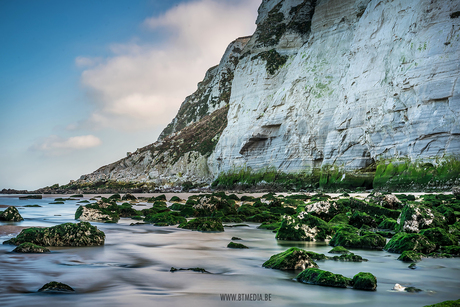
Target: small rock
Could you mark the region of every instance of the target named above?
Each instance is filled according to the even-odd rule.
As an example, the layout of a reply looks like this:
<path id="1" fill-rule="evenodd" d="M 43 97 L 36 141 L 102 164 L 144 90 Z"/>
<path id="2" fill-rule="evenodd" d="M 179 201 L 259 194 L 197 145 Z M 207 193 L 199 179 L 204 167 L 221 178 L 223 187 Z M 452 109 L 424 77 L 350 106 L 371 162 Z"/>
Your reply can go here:
<path id="1" fill-rule="evenodd" d="M 397 283 L 396 283 L 392 289 L 392 290 L 401 291 L 405 291 L 406 288 Z"/>
<path id="2" fill-rule="evenodd" d="M 231 240 L 243 240 L 241 238 L 237 237 L 232 237 Z"/>
<path id="3" fill-rule="evenodd" d="M 227 245 L 227 248 L 238 248 L 242 249 L 246 248 L 247 249 L 248 247 L 242 244 L 231 242 Z"/>
<path id="4" fill-rule="evenodd" d="M 37 291 L 39 292 L 58 293 L 66 293 L 75 292 L 75 290 L 69 286 L 59 282 L 53 281 L 51 282 L 46 284 L 41 288 Z"/>
<path id="5" fill-rule="evenodd" d="M 416 269 L 417 267 L 415 263 L 412 263 L 407 267 L 411 269 Z"/>
<path id="6" fill-rule="evenodd" d="M 4 211 L 0 213 L 0 220 L 3 221 L 8 221 L 15 222 L 22 221 L 24 220 L 16 208 L 17 207 L 11 206 Z"/>

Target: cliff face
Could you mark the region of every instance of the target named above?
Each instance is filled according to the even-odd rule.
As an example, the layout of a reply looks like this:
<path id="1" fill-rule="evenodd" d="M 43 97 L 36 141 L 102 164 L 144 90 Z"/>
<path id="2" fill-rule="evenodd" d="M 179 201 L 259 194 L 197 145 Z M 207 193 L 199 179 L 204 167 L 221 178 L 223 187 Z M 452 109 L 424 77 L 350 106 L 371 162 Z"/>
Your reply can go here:
<path id="1" fill-rule="evenodd" d="M 388 159 L 404 159 L 425 161 L 460 154 L 460 14 L 460 3 L 456 1 L 428 0 L 398 1 L 368 0 L 264 0 L 259 9 L 256 33 L 250 38 L 238 39 L 229 46 L 219 66 L 210 69 L 194 94 L 186 98 L 177 116 L 162 133 L 158 142 L 137 151 L 128 157 L 82 177 L 78 182 L 93 182 L 101 180 L 151 181 L 159 185 L 173 185 L 185 181 L 210 182 L 218 173 L 241 167 L 256 169 L 271 167 L 287 172 L 306 171 L 332 165 L 348 171 L 364 168 L 379 160 Z M 196 139 L 206 150 L 189 141 L 190 131 L 197 128 L 202 121 L 214 127 Z"/>

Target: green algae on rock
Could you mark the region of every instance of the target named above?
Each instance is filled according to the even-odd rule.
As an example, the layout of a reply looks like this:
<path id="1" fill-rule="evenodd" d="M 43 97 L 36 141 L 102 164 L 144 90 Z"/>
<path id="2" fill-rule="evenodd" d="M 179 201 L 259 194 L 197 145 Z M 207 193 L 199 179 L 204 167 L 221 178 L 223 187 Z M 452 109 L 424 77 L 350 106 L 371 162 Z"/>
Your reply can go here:
<path id="1" fill-rule="evenodd" d="M 389 242 L 385 245 L 384 249 L 389 252 L 397 253 L 401 253 L 405 251 L 412 251 L 427 254 L 435 250 L 437 246 L 431 242 L 424 236 L 420 234 L 414 233 L 407 233 L 401 232 L 393 236 Z"/>
<path id="2" fill-rule="evenodd" d="M 74 292 L 76 291 L 71 287 L 65 284 L 59 282 L 53 281 L 46 284 L 41 288 L 37 291 L 40 292 L 55 293 L 59 293 Z"/>
<path id="3" fill-rule="evenodd" d="M 424 254 L 413 251 L 403 251 L 401 255 L 397 259 L 406 262 L 412 262 L 412 263 L 421 261 L 423 256 L 425 256 Z"/>
<path id="4" fill-rule="evenodd" d="M 360 272 L 354 276 L 352 280 L 352 284 L 354 289 L 364 290 L 371 291 L 375 291 L 377 287 L 377 281 L 376 277 L 372 274 L 367 272 Z"/>
<path id="5" fill-rule="evenodd" d="M 9 206 L 5 211 L 1 212 L 0 213 L 0 221 L 6 221 L 17 222 L 25 220 L 23 218 L 18 211 L 16 207 L 12 206 Z"/>
<path id="6" fill-rule="evenodd" d="M 234 248 L 243 249 L 247 249 L 248 247 L 243 244 L 231 242 L 229 244 L 228 242 L 227 248 Z"/>
<path id="7" fill-rule="evenodd" d="M 342 246 L 335 246 L 335 247 L 328 252 L 328 253 L 339 254 L 349 254 L 350 252 L 349 250 Z"/>
<path id="8" fill-rule="evenodd" d="M 323 241 L 332 235 L 332 229 L 326 222 L 319 218 L 305 212 L 301 212 L 296 218 L 290 216 L 286 216 L 283 220 L 280 227 L 277 232 L 276 238 L 280 240 L 314 241 Z"/>
<path id="9" fill-rule="evenodd" d="M 23 243 L 28 242 L 41 246 L 95 246 L 104 244 L 105 234 L 95 226 L 93 226 L 87 222 L 81 222 L 76 224 L 72 223 L 67 223 L 47 228 L 30 228 L 22 230 L 20 234 L 15 238 L 3 242 L 3 244 L 8 244 L 19 245 Z"/>
<path id="10" fill-rule="evenodd" d="M 21 244 L 13 250 L 13 252 L 20 253 L 48 253 L 51 251 L 50 250 L 46 248 L 29 242 L 26 242 Z"/>
<path id="11" fill-rule="evenodd" d="M 458 238 L 455 236 L 446 232 L 444 229 L 437 227 L 433 228 L 431 228 L 420 230 L 420 234 L 425 236 L 429 241 L 435 244 L 438 249 L 441 246 L 447 246 L 458 245 Z"/>
<path id="12" fill-rule="evenodd" d="M 164 226 L 175 225 L 185 223 L 187 222 L 186 218 L 185 218 L 179 214 L 181 213 L 177 212 L 172 212 L 168 211 L 170 212 L 164 212 L 146 216 L 143 222 L 152 223 L 156 226 Z"/>
<path id="13" fill-rule="evenodd" d="M 344 226 L 337 231 L 329 243 L 329 245 L 334 246 L 340 246 L 356 248 L 360 248 L 381 249 L 385 246 L 386 241 L 385 238 L 373 232 L 365 231 L 361 231 L 351 226 Z"/>
<path id="14" fill-rule="evenodd" d="M 395 230 L 398 232 L 402 231 L 405 232 L 418 232 L 422 229 L 437 227 L 445 228 L 447 227 L 445 219 L 440 213 L 427 207 L 423 205 L 417 204 L 406 204 L 402 210 Z"/>
<path id="15" fill-rule="evenodd" d="M 330 272 L 315 268 L 308 268 L 297 275 L 296 279 L 300 282 L 317 285 L 335 287 L 345 288 L 351 285 L 352 279 L 339 274 L 335 274 Z"/>
<path id="16" fill-rule="evenodd" d="M 183 223 L 178 226 L 180 228 L 193 230 L 206 232 L 211 231 L 218 231 L 223 232 L 224 228 L 221 220 L 217 218 L 196 218 L 184 223 Z"/>
<path id="17" fill-rule="evenodd" d="M 460 299 L 459 299 L 454 301 L 454 300 L 445 301 L 438 303 L 430 305 L 423 306 L 426 307 L 456 307 L 460 306 Z"/>
<path id="18" fill-rule="evenodd" d="M 276 254 L 270 257 L 270 259 L 263 263 L 262 267 L 268 268 L 284 270 L 304 270 L 308 268 L 318 268 L 318 265 L 311 259 L 309 254 L 304 250 L 300 249 L 296 247 L 292 247 L 284 252 Z"/>

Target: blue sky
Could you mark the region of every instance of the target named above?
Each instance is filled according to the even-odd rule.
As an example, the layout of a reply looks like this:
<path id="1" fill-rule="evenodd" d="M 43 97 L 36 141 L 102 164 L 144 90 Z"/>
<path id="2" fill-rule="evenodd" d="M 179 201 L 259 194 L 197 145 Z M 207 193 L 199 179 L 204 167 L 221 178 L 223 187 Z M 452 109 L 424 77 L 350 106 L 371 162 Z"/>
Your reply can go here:
<path id="1" fill-rule="evenodd" d="M 125 156 L 127 152 L 154 142 L 161 131 L 174 116 L 184 98 L 192 93 L 208 68 L 217 64 L 227 45 L 235 38 L 253 34 L 259 0 L 195 0 L 185 1 L 173 0 L 87 1 L 5 0 L 0 3 L 0 102 L 0 188 L 34 189 L 58 183 L 63 184 Z"/>

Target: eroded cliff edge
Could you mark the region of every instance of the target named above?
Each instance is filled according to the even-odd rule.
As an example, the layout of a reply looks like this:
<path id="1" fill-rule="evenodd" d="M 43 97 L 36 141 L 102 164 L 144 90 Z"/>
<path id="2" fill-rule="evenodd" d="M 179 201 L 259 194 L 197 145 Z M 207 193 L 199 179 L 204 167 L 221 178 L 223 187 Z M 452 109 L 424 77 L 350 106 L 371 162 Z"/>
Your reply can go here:
<path id="1" fill-rule="evenodd" d="M 390 180 L 395 168 L 409 172 L 412 164 L 416 164 L 421 175 L 434 186 L 439 168 L 445 167 L 448 178 L 441 185 L 453 185 L 459 179 L 447 169 L 456 168 L 460 151 L 460 80 L 460 3 L 456 1 L 431 1 L 325 0 L 319 1 L 285 0 L 264 0 L 260 6 L 256 32 L 252 37 L 240 38 L 230 44 L 219 65 L 210 69 L 194 94 L 186 98 L 174 120 L 165 128 L 157 142 L 140 149 L 123 159 L 82 177 L 68 186 L 91 186 L 106 182 L 125 182 L 165 188 L 190 182 L 194 184 L 208 184 L 220 174 L 245 169 L 260 170 L 269 169 L 289 173 L 311 173 L 321 169 L 324 182 L 338 182 L 352 177 L 354 172 L 373 179 Z"/>

